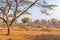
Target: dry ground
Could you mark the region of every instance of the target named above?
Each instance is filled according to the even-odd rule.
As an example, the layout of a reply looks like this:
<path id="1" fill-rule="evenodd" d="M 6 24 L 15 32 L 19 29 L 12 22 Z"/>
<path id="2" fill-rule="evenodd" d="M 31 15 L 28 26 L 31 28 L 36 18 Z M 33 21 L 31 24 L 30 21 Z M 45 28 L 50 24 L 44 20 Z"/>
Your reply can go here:
<path id="1" fill-rule="evenodd" d="M 35 28 L 29 29 L 17 28 L 11 28 L 10 33 L 10 35 L 5 35 L 3 34 L 7 34 L 7 29 L 3 29 L 5 28 L 1 29 L 0 30 L 0 40 L 60 40 L 60 28 L 46 28 L 48 29 L 40 28 Z"/>

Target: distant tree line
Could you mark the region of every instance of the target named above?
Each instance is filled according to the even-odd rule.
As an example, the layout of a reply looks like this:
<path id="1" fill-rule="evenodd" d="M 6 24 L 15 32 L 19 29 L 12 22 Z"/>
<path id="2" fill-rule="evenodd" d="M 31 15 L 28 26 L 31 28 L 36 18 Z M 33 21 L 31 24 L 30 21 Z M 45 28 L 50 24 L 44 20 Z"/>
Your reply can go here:
<path id="1" fill-rule="evenodd" d="M 17 23 L 17 20 L 16 23 L 12 26 L 14 27 L 27 28 L 45 28 L 43 27 L 48 28 L 60 28 L 60 20 L 58 20 L 54 18 L 48 20 L 44 19 L 38 20 L 40 19 L 37 19 L 32 22 L 31 19 L 30 20 L 27 16 L 26 18 L 21 19 L 22 23 Z M 0 22 L 0 27 L 4 27 L 5 29 L 6 26 L 7 25 L 2 22 Z"/>
<path id="2" fill-rule="evenodd" d="M 44 19 L 40 19 L 42 20 L 37 19 L 32 22 L 31 21 L 29 22 L 28 20 L 24 19 L 24 22 L 25 20 L 28 21 L 25 27 L 28 28 L 28 27 L 31 28 L 60 28 L 60 20 L 58 20 L 54 18 L 48 20 Z M 28 18 L 27 17 L 27 19 L 28 19 Z M 23 21 L 22 20 L 22 22 L 23 22 Z M 22 23 L 22 25 L 23 25 L 23 24 Z"/>

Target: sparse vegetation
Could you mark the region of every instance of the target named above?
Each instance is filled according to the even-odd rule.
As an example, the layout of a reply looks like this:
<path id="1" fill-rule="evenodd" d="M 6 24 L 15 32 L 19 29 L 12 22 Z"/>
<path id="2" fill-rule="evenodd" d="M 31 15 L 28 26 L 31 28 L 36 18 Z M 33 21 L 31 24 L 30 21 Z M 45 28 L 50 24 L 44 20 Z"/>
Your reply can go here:
<path id="1" fill-rule="evenodd" d="M 26 17 L 24 18 L 22 17 L 22 19 L 20 19 L 21 16 L 24 15 L 25 16 L 25 14 L 28 14 L 31 15 L 32 13 L 30 12 L 30 9 L 34 9 L 35 6 L 38 9 L 40 10 L 37 12 L 42 13 L 42 14 L 46 14 L 48 17 L 50 14 L 49 13 L 50 10 L 53 10 L 53 7 L 56 7 L 57 5 L 49 4 L 48 0 L 42 0 L 40 1 L 40 0 L 0 0 L 0 40 L 60 40 L 60 20 L 57 20 L 57 19 L 53 18 L 49 20 L 46 20 L 46 19 L 41 19 L 41 20 L 37 18 L 36 20 L 32 21 L 34 18 L 31 21 L 29 17 Z M 34 12 L 32 11 L 34 14 L 35 12 L 38 13 L 36 12 L 37 10 L 35 9 L 36 11 L 34 11 Z M 22 21 L 22 23 L 19 22 Z M 19 18 L 19 21 L 18 18 Z M 40 12 L 39 11 L 40 11 Z M 32 17 L 33 17 L 33 16 Z"/>
<path id="2" fill-rule="evenodd" d="M 41 2 L 38 0 L 35 0 L 34 2 L 27 0 L 0 0 L 0 4 L 3 4 L 1 5 L 0 6 L 0 14 L 1 12 L 0 16 L 1 14 L 0 19 L 2 19 L 5 24 L 7 25 L 8 31 L 7 35 L 9 35 L 10 31 L 10 27 L 12 27 L 12 26 L 18 18 L 24 14 L 31 14 L 28 12 L 28 8 L 29 9 L 34 6 L 38 7 L 39 8 L 40 7 L 45 9 L 41 10 L 43 13 L 47 15 L 47 9 L 50 10 L 52 10 L 54 6 L 55 7 L 57 5 L 48 4 L 47 2 L 47 5 L 45 0 L 43 0 L 43 2 L 41 0 Z M 12 13 L 9 12 L 13 11 L 12 12 Z M 42 2 L 42 4 L 39 3 L 41 3 Z M 39 1 L 39 2 L 38 3 L 38 1 Z M 10 18 L 11 18 L 11 19 L 10 20 Z"/>
<path id="3" fill-rule="evenodd" d="M 11 28 L 11 32 L 10 32 L 10 35 L 9 36 L 3 34 L 6 34 L 7 32 L 6 29 L 4 30 L 2 29 L 2 32 L 0 32 L 0 38 L 1 40 L 8 40 L 8 39 L 11 39 L 11 40 L 40 40 L 41 39 L 41 40 L 44 40 L 45 39 L 45 40 L 55 40 L 56 39 L 57 40 L 57 39 L 60 40 L 60 29 L 57 28 L 47 28 L 52 31 L 42 31 L 41 29 L 43 29 L 43 28 L 33 28 L 33 29 L 29 29 L 29 31 L 28 31 L 22 28 L 15 28 L 13 29 Z M 57 30 L 59 30 L 58 32 Z M 1 31 L 1 30 L 0 30 Z M 41 31 L 40 30 L 41 30 Z M 2 34 L 1 34 L 2 33 Z"/>
<path id="4" fill-rule="evenodd" d="M 40 35 L 36 36 L 33 40 L 60 40 L 60 36 L 58 35 L 41 35 L 39 36 Z"/>

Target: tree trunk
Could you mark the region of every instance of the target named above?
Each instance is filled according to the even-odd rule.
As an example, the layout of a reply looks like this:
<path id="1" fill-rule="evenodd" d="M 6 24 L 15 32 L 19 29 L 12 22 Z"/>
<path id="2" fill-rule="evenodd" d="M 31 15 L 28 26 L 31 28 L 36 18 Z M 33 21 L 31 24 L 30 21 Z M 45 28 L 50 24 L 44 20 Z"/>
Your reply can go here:
<path id="1" fill-rule="evenodd" d="M 11 28 L 11 26 L 6 27 L 8 28 L 7 31 L 8 29 L 7 34 L 8 35 L 10 35 L 11 30 L 10 32 Z"/>
<path id="2" fill-rule="evenodd" d="M 4 13 L 3 15 L 3 20 L 4 18 Z M 4 24 L 4 19 L 3 22 Z"/>
<path id="3" fill-rule="evenodd" d="M 24 23 L 25 27 L 25 30 L 28 30 L 27 23 Z"/>

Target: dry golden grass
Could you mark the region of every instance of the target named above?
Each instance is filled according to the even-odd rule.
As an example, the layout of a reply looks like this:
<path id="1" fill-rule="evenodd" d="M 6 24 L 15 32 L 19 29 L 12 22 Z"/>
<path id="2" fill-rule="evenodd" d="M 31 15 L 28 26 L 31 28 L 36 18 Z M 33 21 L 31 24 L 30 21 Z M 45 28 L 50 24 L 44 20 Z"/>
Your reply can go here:
<path id="1" fill-rule="evenodd" d="M 0 40 L 46 40 L 44 39 L 46 37 L 47 39 L 50 38 L 51 40 L 53 39 L 50 38 L 51 37 L 58 39 L 60 40 L 59 37 L 60 37 L 60 29 L 59 28 L 47 28 L 47 29 L 44 29 L 44 28 L 32 28 L 32 29 L 27 29 L 26 30 L 22 28 L 11 28 L 11 30 L 10 30 L 10 35 L 4 35 L 4 34 L 7 34 L 7 29 L 0 29 Z M 57 36 L 58 38 L 56 38 Z M 52 36 L 53 35 L 53 36 Z M 57 35 L 58 35 L 58 36 Z M 55 36 L 56 36 L 56 37 Z M 41 38 L 42 38 L 42 39 Z M 54 40 L 55 40 L 55 39 Z"/>

